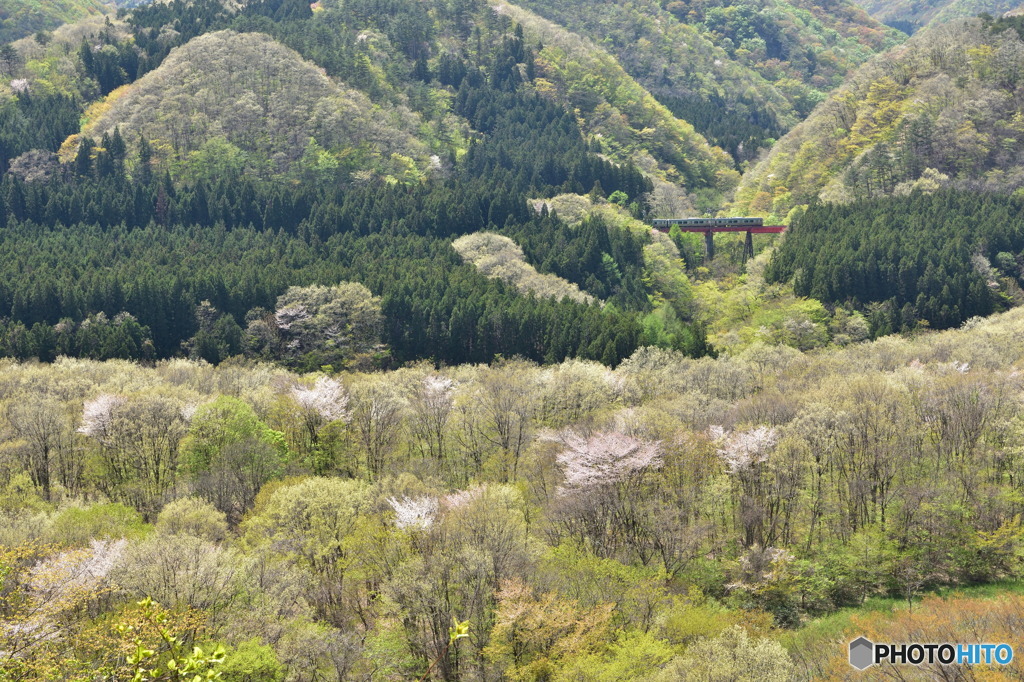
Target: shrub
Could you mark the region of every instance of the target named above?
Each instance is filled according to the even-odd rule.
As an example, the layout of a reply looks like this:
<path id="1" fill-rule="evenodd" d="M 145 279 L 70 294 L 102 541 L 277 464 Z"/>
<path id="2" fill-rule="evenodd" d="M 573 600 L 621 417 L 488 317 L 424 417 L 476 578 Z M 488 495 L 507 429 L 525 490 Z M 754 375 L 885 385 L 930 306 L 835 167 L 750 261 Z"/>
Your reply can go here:
<path id="1" fill-rule="evenodd" d="M 223 540 L 226 536 L 228 526 L 226 516 L 207 501 L 195 498 L 182 498 L 166 505 L 157 518 L 155 526 L 157 533 L 163 535 L 190 535 L 216 542 Z"/>
<path id="2" fill-rule="evenodd" d="M 75 545 L 86 545 L 93 539 L 142 538 L 151 528 L 144 521 L 142 515 L 133 509 L 118 503 L 108 504 L 96 504 L 86 507 L 70 507 L 63 510 L 55 517 L 49 532 L 49 541 L 62 544 Z"/>

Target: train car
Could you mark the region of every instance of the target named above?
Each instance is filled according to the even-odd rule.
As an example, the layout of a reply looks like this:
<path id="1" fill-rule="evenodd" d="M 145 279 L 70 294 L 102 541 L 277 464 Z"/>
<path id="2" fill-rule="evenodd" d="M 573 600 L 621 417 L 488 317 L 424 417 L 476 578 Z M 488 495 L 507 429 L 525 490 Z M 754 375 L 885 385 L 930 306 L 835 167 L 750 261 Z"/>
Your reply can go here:
<path id="1" fill-rule="evenodd" d="M 654 219 L 652 222 L 654 227 L 659 228 L 667 228 L 673 225 L 677 225 L 681 227 L 713 227 L 736 226 L 763 226 L 763 219 L 759 217 L 730 217 L 728 218 L 688 218 Z"/>

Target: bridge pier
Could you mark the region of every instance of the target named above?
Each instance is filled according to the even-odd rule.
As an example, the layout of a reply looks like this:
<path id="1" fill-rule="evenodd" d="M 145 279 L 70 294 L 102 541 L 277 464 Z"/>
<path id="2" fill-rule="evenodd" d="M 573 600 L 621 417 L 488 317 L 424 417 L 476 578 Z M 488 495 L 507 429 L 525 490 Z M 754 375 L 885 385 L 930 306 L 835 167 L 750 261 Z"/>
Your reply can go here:
<path id="1" fill-rule="evenodd" d="M 708 263 L 714 259 L 714 250 L 713 231 L 709 229 L 704 231 L 705 237 L 705 263 Z"/>
<path id="2" fill-rule="evenodd" d="M 752 232 L 748 230 L 746 233 L 743 254 L 743 260 L 745 263 L 748 258 L 753 258 L 754 254 L 753 244 L 752 237 Z"/>

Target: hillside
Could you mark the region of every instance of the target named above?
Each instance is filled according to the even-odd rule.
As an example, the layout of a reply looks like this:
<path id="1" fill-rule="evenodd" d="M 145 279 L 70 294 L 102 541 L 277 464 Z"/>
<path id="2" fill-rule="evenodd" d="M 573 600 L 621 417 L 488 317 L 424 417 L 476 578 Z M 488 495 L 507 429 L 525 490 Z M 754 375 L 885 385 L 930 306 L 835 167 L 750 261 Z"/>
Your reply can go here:
<path id="1" fill-rule="evenodd" d="M 752 158 L 761 142 L 789 128 L 849 72 L 876 53 L 899 42 L 900 35 L 882 26 L 850 2 L 831 3 L 827 6 L 776 1 L 759 3 L 660 3 L 649 0 L 626 4 L 593 0 L 580 3 L 557 0 L 527 0 L 521 4 L 581 35 L 589 37 L 616 56 L 627 71 L 682 117 L 704 118 L 703 108 L 718 102 L 718 117 L 727 116 L 734 129 L 752 125 L 762 131 L 762 137 L 739 139 L 708 121 L 707 127 L 697 126 L 705 135 L 719 135 L 723 144 L 741 160 Z M 737 149 L 738 142 L 747 142 L 747 150 Z"/>
<path id="2" fill-rule="evenodd" d="M 171 52 L 161 66 L 134 83 L 117 90 L 86 113 L 90 120 L 83 129 L 83 135 L 97 138 L 119 127 L 123 137 L 134 141 L 140 134 L 148 140 L 157 157 L 181 164 L 213 162 L 264 177 L 319 163 L 322 150 L 335 160 L 344 155 L 350 171 L 372 169 L 386 176 L 418 176 L 430 169 L 428 148 L 414 137 L 420 118 L 406 108 L 378 108 L 361 92 L 336 84 L 313 64 L 303 61 L 298 54 L 261 34 L 224 31 L 206 34 Z"/>
<path id="3" fill-rule="evenodd" d="M 585 134 L 600 140 L 600 149 L 616 162 L 632 162 L 655 181 L 655 201 L 667 215 L 692 210 L 695 202 L 701 210 L 710 210 L 723 193 L 731 190 L 738 178 L 730 159 L 720 148 L 714 147 L 687 122 L 679 120 L 661 103 L 624 71 L 615 58 L 588 40 L 519 7 L 497 0 L 494 9 L 521 26 L 528 40 L 539 42 L 544 46 L 536 56 L 537 91 L 564 103 L 576 115 Z M 697 197 L 692 193 L 703 190 Z"/>
<path id="4" fill-rule="evenodd" d="M 792 210 L 819 197 L 840 201 L 945 187 L 1010 192 L 1024 186 L 1024 124 L 1017 87 L 1024 64 L 1024 44 L 1008 20 L 986 24 L 978 18 L 933 26 L 915 35 L 907 44 L 881 55 L 854 74 L 806 119 L 775 145 L 767 157 L 744 175 L 729 211 L 765 216 L 788 224 Z"/>
<path id="5" fill-rule="evenodd" d="M 752 158 L 768 138 L 777 137 L 798 120 L 791 101 L 762 75 L 732 59 L 695 27 L 682 22 L 655 2 L 627 6 L 619 3 L 588 2 L 582 8 L 562 2 L 531 0 L 520 4 L 582 36 L 588 37 L 615 56 L 624 69 L 678 116 L 692 122 L 700 132 L 741 160 Z"/>
<path id="6" fill-rule="evenodd" d="M 1015 0 L 867 0 L 861 4 L 875 19 L 906 33 L 911 34 L 932 23 L 942 23 L 956 19 L 976 16 L 983 13 L 987 13 L 997 17 L 1018 7 L 1020 3 Z"/>
<path id="7" fill-rule="evenodd" d="M 174 1 L 141 7 L 97 31 L 63 31 L 80 39 L 49 48 L 26 43 L 20 47 L 24 66 L 16 71 L 33 87 L 58 88 L 79 103 L 95 100 L 97 90 L 107 98 L 85 112 L 84 136 L 100 139 L 119 125 L 123 138 L 136 145 L 138 131 L 151 138 L 152 158 L 178 177 L 191 177 L 209 154 L 201 148 L 210 143 L 234 165 L 262 176 L 301 176 L 309 166 L 334 165 L 342 176 L 358 172 L 414 182 L 433 170 L 449 171 L 455 158 L 467 150 L 470 139 L 489 132 L 489 121 L 472 119 L 459 92 L 485 83 L 502 91 L 522 84 L 575 114 L 588 144 L 612 162 L 639 167 L 657 186 L 648 204 L 665 213 L 714 210 L 739 179 L 732 158 L 660 103 L 600 46 L 517 6 L 473 0 L 457 14 L 415 2 L 397 2 L 387 12 L 325 0 L 314 12 L 302 2 L 257 2 L 239 8 L 212 0 Z M 706 109 L 686 109 L 734 148 L 761 133 L 733 129 Z M 296 52 L 247 44 L 257 32 Z M 276 84 L 256 83 L 255 63 L 271 67 Z M 79 145 L 76 137 L 60 153 L 67 163 Z M 235 75 L 234 50 L 246 56 L 236 65 L 243 77 L 225 86 Z M 247 137 L 244 129 L 252 124 L 261 132 Z M 91 48 L 81 50 L 81 39 L 88 36 Z M 590 186 L 565 188 L 586 193 Z M 197 67 L 202 58 L 216 63 Z"/>
<path id="8" fill-rule="evenodd" d="M 10 42 L 29 35 L 54 29 L 65 23 L 71 23 L 88 16 L 113 12 L 114 7 L 109 0 L 3 0 L 0 4 L 0 43 Z"/>

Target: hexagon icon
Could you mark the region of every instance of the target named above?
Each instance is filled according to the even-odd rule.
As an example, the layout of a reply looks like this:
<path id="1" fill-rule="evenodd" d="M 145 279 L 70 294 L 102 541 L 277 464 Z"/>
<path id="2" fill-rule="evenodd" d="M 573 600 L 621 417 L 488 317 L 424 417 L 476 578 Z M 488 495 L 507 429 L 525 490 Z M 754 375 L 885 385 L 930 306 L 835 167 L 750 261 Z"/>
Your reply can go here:
<path id="1" fill-rule="evenodd" d="M 863 670 L 873 665 L 873 643 L 862 636 L 850 642 L 849 647 L 849 661 L 850 665 L 859 670 Z"/>

